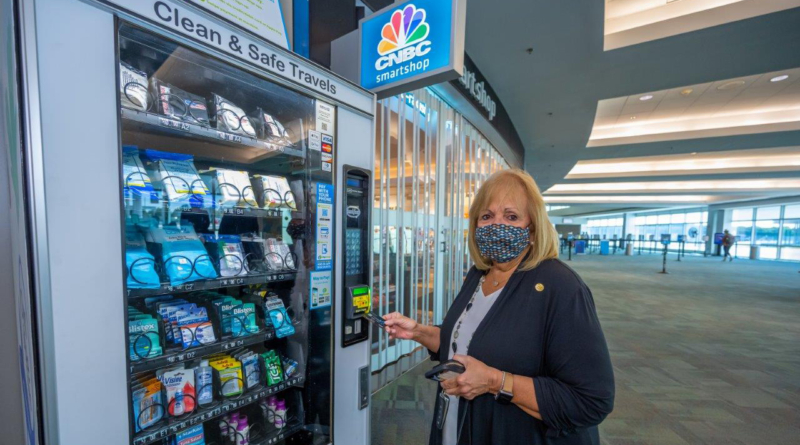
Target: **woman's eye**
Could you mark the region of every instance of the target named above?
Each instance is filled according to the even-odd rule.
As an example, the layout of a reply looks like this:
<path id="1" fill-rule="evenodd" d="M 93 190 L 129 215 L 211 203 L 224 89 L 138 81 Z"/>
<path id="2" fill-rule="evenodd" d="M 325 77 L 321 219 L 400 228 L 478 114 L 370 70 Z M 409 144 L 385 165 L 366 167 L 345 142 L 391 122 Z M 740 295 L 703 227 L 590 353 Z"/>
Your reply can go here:
<path id="1" fill-rule="evenodd" d="M 518 217 L 515 215 L 509 215 L 508 218 L 511 221 L 517 221 Z"/>
<path id="2" fill-rule="evenodd" d="M 490 218 L 491 217 L 487 214 L 481 216 L 481 219 L 485 221 L 485 220 L 489 220 Z"/>

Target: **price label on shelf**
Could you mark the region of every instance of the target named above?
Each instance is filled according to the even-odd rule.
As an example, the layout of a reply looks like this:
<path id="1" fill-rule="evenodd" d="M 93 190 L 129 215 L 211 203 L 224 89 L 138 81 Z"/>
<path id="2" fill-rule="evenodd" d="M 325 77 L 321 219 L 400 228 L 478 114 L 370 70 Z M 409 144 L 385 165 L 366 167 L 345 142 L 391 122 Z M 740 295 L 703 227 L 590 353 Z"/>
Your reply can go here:
<path id="1" fill-rule="evenodd" d="M 161 117 L 159 119 L 159 124 L 165 127 L 172 128 L 187 132 L 190 130 L 190 126 L 187 123 Z"/>
<path id="2" fill-rule="evenodd" d="M 242 143 L 243 139 L 241 135 L 238 135 L 220 131 L 217 131 L 217 135 L 219 139 L 231 142 L 238 143 Z"/>

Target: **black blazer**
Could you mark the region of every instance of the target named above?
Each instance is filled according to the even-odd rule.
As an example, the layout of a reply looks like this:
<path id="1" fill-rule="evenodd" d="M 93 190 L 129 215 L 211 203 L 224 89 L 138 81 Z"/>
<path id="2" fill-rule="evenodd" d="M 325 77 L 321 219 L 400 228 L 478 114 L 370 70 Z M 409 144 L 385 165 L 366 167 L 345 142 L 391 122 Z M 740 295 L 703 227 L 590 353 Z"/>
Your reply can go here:
<path id="1" fill-rule="evenodd" d="M 514 273 L 477 329 L 471 341 L 468 354 L 490 366 L 513 374 L 533 377 L 536 396 L 543 420 L 535 419 L 515 405 L 500 405 L 491 394 L 483 394 L 472 401 L 458 399 L 459 425 L 465 418 L 459 444 L 487 445 L 586 444 L 599 445 L 598 424 L 612 411 L 614 398 L 613 370 L 590 290 L 575 272 L 558 259 L 550 259 L 543 262 L 533 270 Z M 440 351 L 431 354 L 434 360 L 448 357 L 452 330 L 478 284 L 482 272 L 473 267 L 468 274 L 460 291 L 441 324 Z M 433 421 L 429 445 L 442 445 L 442 433 Z M 437 385 L 437 395 L 442 389 Z"/>

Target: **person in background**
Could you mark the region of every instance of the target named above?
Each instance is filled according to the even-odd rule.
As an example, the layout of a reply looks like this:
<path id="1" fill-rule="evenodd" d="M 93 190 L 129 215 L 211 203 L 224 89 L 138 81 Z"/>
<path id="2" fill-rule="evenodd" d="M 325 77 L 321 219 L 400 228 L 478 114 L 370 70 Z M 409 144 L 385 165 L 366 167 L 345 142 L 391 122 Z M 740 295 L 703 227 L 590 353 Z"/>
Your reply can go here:
<path id="1" fill-rule="evenodd" d="M 609 354 L 590 290 L 575 272 L 558 259 L 558 237 L 547 216 L 542 196 L 532 177 L 522 170 L 512 169 L 494 173 L 479 189 L 469 211 L 469 250 L 474 263 L 441 326 L 425 326 L 397 312 L 386 315 L 386 330 L 392 339 L 411 339 L 425 346 L 436 361 L 456 360 L 465 366 L 466 372 L 440 383 L 429 445 L 556 445 L 600 445 L 598 426 L 614 408 L 614 376 Z"/>
<path id="2" fill-rule="evenodd" d="M 729 257 L 731 262 L 734 259 L 730 253 L 731 248 L 735 242 L 735 237 L 731 234 L 730 234 L 728 230 L 724 230 L 724 234 L 722 240 L 722 246 L 724 250 L 723 263 Z"/>

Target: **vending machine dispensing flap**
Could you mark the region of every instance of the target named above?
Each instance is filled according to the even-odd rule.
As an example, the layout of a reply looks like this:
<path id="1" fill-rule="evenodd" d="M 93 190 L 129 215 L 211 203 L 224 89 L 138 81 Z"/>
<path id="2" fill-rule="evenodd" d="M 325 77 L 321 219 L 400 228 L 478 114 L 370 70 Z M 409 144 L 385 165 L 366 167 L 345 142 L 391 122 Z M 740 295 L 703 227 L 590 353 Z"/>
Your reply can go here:
<path id="1" fill-rule="evenodd" d="M 341 224 L 344 252 L 343 270 L 342 293 L 344 299 L 342 315 L 342 343 L 344 347 L 368 340 L 370 325 L 364 317 L 371 309 L 372 297 L 369 285 L 371 270 L 371 231 L 370 214 L 371 180 L 369 171 L 355 167 L 343 166 L 344 197 L 341 203 L 345 222 Z"/>

